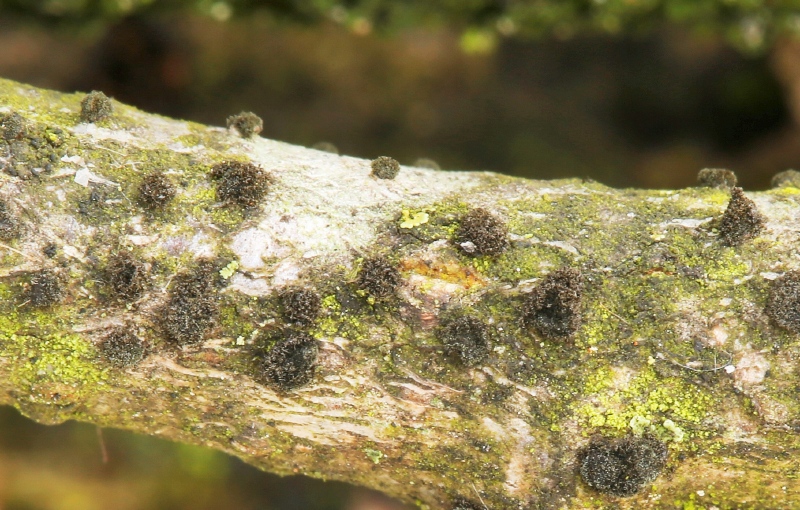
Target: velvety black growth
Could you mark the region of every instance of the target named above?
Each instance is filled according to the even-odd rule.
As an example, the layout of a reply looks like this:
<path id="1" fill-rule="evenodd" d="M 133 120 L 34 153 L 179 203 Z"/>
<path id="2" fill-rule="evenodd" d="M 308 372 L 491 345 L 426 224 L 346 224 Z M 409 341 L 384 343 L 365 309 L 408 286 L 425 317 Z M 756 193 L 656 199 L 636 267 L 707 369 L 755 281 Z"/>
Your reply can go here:
<path id="1" fill-rule="evenodd" d="M 458 499 L 453 502 L 452 510 L 485 510 L 485 507 L 479 505 L 475 503 L 469 501 L 465 499 Z"/>
<path id="2" fill-rule="evenodd" d="M 533 290 L 525 301 L 522 311 L 522 319 L 524 326 L 535 329 L 541 336 L 552 339 L 564 339 L 573 336 L 580 326 L 581 320 L 581 301 L 583 290 L 583 281 L 579 271 L 572 268 L 562 268 L 547 275 Z"/>
<path id="3" fill-rule="evenodd" d="M 317 364 L 318 348 L 316 340 L 308 334 L 302 333 L 294 333 L 274 346 L 264 357 L 261 367 L 264 380 L 269 384 L 285 391 L 305 385 L 313 378 Z"/>
<path id="4" fill-rule="evenodd" d="M 160 209 L 165 207 L 176 195 L 176 187 L 168 177 L 161 172 L 154 172 L 144 177 L 138 189 L 138 199 L 140 204 L 150 209 Z"/>
<path id="5" fill-rule="evenodd" d="M 791 332 L 796 334 L 800 333 L 800 271 L 789 271 L 782 276 L 772 281 L 766 306 L 765 312 L 770 319 L 777 325 Z"/>
<path id="6" fill-rule="evenodd" d="M 398 269 L 385 258 L 380 256 L 365 260 L 359 273 L 357 283 L 360 288 L 372 296 L 379 298 L 387 297 L 393 293 L 400 283 L 401 279 Z"/>
<path id="7" fill-rule="evenodd" d="M 771 184 L 773 188 L 789 187 L 800 188 L 800 172 L 790 169 L 778 173 L 774 175 L 771 181 Z"/>
<path id="8" fill-rule="evenodd" d="M 312 149 L 338 155 L 339 151 L 337 146 L 330 142 L 323 141 L 316 143 L 312 146 Z"/>
<path id="9" fill-rule="evenodd" d="M 505 251 L 508 246 L 507 232 L 506 224 L 484 209 L 478 208 L 472 210 L 462 217 L 456 236 L 457 242 L 465 252 L 474 255 L 497 255 Z"/>
<path id="10" fill-rule="evenodd" d="M 14 112 L 0 116 L 0 132 L 5 140 L 15 140 L 20 138 L 24 135 L 26 130 L 25 119 L 20 115 Z"/>
<path id="11" fill-rule="evenodd" d="M 722 243 L 727 246 L 738 246 L 756 237 L 762 230 L 764 226 L 764 219 L 757 209 L 755 203 L 744 195 L 742 188 L 734 186 L 730 201 L 722 217 L 719 228 L 719 236 Z"/>
<path id="12" fill-rule="evenodd" d="M 167 304 L 161 309 L 160 318 L 162 327 L 168 339 L 177 345 L 184 345 L 200 342 L 215 323 L 218 310 L 218 305 L 216 293 L 214 286 L 214 268 L 209 263 L 204 263 L 193 271 L 181 274 L 175 277 Z"/>
<path id="13" fill-rule="evenodd" d="M 321 307 L 321 303 L 320 296 L 312 290 L 304 288 L 297 288 L 284 291 L 281 295 L 281 301 L 283 308 L 283 313 L 285 320 L 303 325 L 309 325 L 313 323 L 319 314 Z"/>
<path id="14" fill-rule="evenodd" d="M 249 138 L 261 132 L 263 128 L 263 120 L 254 113 L 243 111 L 236 115 L 231 116 L 227 118 L 227 124 L 228 128 L 234 127 L 243 138 Z"/>
<path id="15" fill-rule="evenodd" d="M 585 482 L 590 486 L 601 492 L 623 497 L 635 495 L 648 483 L 656 479 L 666 464 L 667 448 L 663 443 L 653 438 L 640 438 L 630 437 L 622 439 L 605 439 L 595 441 L 579 454 L 580 473 Z"/>
<path id="16" fill-rule="evenodd" d="M 400 165 L 395 159 L 385 156 L 381 156 L 371 161 L 371 167 L 372 171 L 371 174 L 380 179 L 394 179 L 398 174 L 400 170 Z"/>
<path id="17" fill-rule="evenodd" d="M 737 177 L 731 170 L 716 168 L 706 168 L 699 171 L 698 176 L 698 181 L 701 186 L 706 187 L 724 189 L 730 189 L 736 186 L 737 182 Z"/>
<path id="18" fill-rule="evenodd" d="M 0 240 L 7 242 L 19 238 L 22 232 L 22 229 L 20 224 L 8 205 L 4 200 L 0 200 Z"/>
<path id="19" fill-rule="evenodd" d="M 97 91 L 92 91 L 84 97 L 81 103 L 81 120 L 85 122 L 98 122 L 112 115 L 113 111 L 113 102 L 103 92 Z"/>
<path id="20" fill-rule="evenodd" d="M 128 329 L 120 327 L 113 330 L 104 338 L 99 346 L 101 354 L 113 365 L 120 368 L 128 367 L 136 365 L 144 358 L 145 352 L 145 346 L 143 341 Z"/>
<path id="21" fill-rule="evenodd" d="M 212 166 L 210 177 L 217 181 L 217 197 L 221 202 L 247 207 L 255 207 L 267 193 L 271 180 L 269 175 L 261 168 L 250 163 L 244 163 L 236 161 L 228 161 Z"/>
<path id="22" fill-rule="evenodd" d="M 32 305 L 36 307 L 44 307 L 56 304 L 62 300 L 66 292 L 63 280 L 61 276 L 53 270 L 41 270 L 32 276 L 25 296 L 27 301 Z"/>
<path id="23" fill-rule="evenodd" d="M 136 298 L 141 295 L 144 290 L 147 283 L 147 273 L 145 265 L 135 259 L 127 251 L 122 251 L 111 258 L 105 270 L 105 280 L 108 284 L 115 298 L 126 300 L 131 300 Z"/>
<path id="24" fill-rule="evenodd" d="M 490 348 L 489 328 L 484 322 L 474 317 L 462 316 L 446 323 L 439 331 L 439 338 L 445 346 L 445 350 L 449 355 L 458 358 L 465 366 L 475 366 L 487 358 Z"/>

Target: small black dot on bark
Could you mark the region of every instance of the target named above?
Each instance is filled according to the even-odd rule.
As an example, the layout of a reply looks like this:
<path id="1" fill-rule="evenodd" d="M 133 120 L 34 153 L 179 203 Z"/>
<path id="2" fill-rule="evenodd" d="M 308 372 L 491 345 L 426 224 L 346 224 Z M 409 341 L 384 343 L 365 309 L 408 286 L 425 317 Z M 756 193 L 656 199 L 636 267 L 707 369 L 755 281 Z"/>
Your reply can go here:
<path id="1" fill-rule="evenodd" d="M 371 174 L 380 179 L 394 179 L 398 174 L 400 170 L 400 165 L 395 159 L 385 156 L 381 156 L 371 161 Z"/>
<path id="2" fill-rule="evenodd" d="M 583 279 L 579 270 L 572 268 L 562 268 L 549 274 L 537 285 L 526 299 L 522 308 L 522 322 L 525 327 L 534 329 L 537 333 L 546 338 L 553 339 L 567 339 L 572 337 L 577 331 L 581 323 L 581 303 L 583 291 Z"/>
<path id="3" fill-rule="evenodd" d="M 733 187 L 731 194 L 731 198 L 720 222 L 719 231 L 719 237 L 723 245 L 733 247 L 739 246 L 756 237 L 763 230 L 765 221 L 754 202 L 745 196 L 741 187 Z"/>
<path id="4" fill-rule="evenodd" d="M 456 241 L 463 251 L 471 255 L 498 255 L 504 252 L 508 246 L 508 231 L 504 222 L 483 208 L 477 208 L 470 211 L 462 217 L 456 235 Z"/>
<path id="5" fill-rule="evenodd" d="M 278 342 L 266 353 L 261 361 L 261 377 L 265 383 L 285 392 L 305 385 L 311 381 L 315 373 L 319 349 L 316 340 L 308 334 L 300 332 L 294 332 Z"/>

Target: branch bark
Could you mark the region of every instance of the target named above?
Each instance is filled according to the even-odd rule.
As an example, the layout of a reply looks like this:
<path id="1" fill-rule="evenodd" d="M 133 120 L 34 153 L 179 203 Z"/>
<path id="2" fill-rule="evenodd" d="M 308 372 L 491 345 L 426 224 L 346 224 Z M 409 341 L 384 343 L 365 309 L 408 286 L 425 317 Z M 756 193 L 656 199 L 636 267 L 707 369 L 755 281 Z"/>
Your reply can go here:
<path id="1" fill-rule="evenodd" d="M 295 473 L 365 485 L 424 508 L 453 508 L 460 499 L 493 509 L 616 506 L 623 508 L 789 508 L 800 498 L 797 470 L 800 372 L 798 335 L 778 327 L 766 306 L 781 273 L 798 267 L 798 189 L 790 186 L 748 195 L 764 218 L 764 228 L 732 248 L 717 235 L 731 193 L 727 189 L 617 190 L 584 180 L 532 181 L 483 172 L 448 172 L 403 166 L 395 179 L 377 179 L 366 161 L 147 114 L 115 102 L 112 116 L 92 124 L 80 121 L 82 95 L 60 94 L 0 79 L 0 114 L 5 118 L 0 146 L 0 197 L 6 205 L 0 263 L 0 400 L 39 422 L 56 424 L 72 419 L 216 448 L 272 473 Z M 581 452 L 599 437 L 633 437 L 641 434 L 668 447 L 667 466 L 633 496 L 621 497 L 591 489 L 581 477 Z M 572 337 L 548 338 L 529 322 L 532 290 L 541 298 L 547 275 L 562 267 L 574 268 L 582 280 L 578 328 Z M 231 160 L 256 163 L 270 174 L 267 195 L 252 207 L 217 200 L 220 183 L 210 177 L 213 166 Z M 310 379 L 276 385 L 273 368 L 280 361 L 289 372 L 298 359 L 274 357 L 275 344 L 309 334 L 319 352 Z M 479 207 L 487 210 L 509 229 L 504 251 L 493 237 L 493 255 L 480 255 L 459 230 L 462 216 Z M 285 309 L 281 293 L 300 286 L 321 298 L 321 313 L 307 325 Z M 364 281 L 364 260 L 381 257 L 399 271 L 399 285 L 383 296 Z M 177 194 L 163 209 L 141 196 L 144 177 L 160 172 L 175 185 Z M 473 330 L 446 328 L 466 316 L 484 327 L 489 351 L 465 356 L 458 340 Z M 175 335 L 168 310 L 178 307 L 198 337 Z M 11 113 L 20 114 L 22 130 L 12 129 Z M 138 291 L 129 296 L 124 283 L 135 280 Z M 142 360 L 134 347 L 139 340 L 146 347 Z"/>

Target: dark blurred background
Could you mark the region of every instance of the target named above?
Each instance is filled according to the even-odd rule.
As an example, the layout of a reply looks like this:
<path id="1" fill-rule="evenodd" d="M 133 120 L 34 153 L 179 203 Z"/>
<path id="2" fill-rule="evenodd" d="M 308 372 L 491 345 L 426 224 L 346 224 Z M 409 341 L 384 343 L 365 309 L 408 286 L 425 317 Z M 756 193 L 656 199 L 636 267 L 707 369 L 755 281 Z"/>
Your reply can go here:
<path id="1" fill-rule="evenodd" d="M 774 173 L 800 165 L 800 43 L 793 34 L 800 32 L 800 4 L 796 1 L 567 0 L 549 1 L 474 0 L 470 2 L 418 1 L 215 2 L 207 1 L 80 0 L 0 1 L 0 76 L 64 91 L 97 89 L 144 110 L 221 126 L 228 115 L 251 109 L 265 120 L 262 136 L 308 146 L 323 141 L 335 144 L 341 153 L 368 158 L 386 154 L 408 164 L 423 156 L 448 169 L 485 169 L 534 178 L 585 177 L 614 186 L 673 188 L 693 185 L 701 167 L 733 168 L 745 189 L 765 189 Z M 218 453 L 86 425 L 38 426 L 5 407 L 0 410 L 0 509 L 301 509 L 396 510 L 402 507 L 369 491 L 297 477 L 278 479 Z"/>

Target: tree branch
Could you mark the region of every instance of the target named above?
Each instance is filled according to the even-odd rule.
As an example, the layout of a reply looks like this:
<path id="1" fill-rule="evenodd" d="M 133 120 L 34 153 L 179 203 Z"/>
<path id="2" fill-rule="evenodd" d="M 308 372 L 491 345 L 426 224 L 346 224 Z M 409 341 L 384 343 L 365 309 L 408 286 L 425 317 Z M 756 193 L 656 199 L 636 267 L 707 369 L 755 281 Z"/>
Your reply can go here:
<path id="1" fill-rule="evenodd" d="M 94 123 L 81 122 L 81 95 L 60 94 L 0 80 L 1 174 L 0 401 L 45 424 L 73 419 L 220 449 L 272 473 L 298 473 L 364 485 L 425 508 L 579 508 L 617 504 L 623 507 L 787 508 L 800 498 L 796 464 L 800 415 L 796 293 L 790 270 L 798 268 L 798 188 L 786 187 L 738 196 L 725 219 L 731 190 L 708 187 L 679 190 L 617 190 L 581 180 L 533 181 L 486 173 L 447 172 L 403 166 L 393 180 L 373 176 L 370 162 L 151 115 L 114 102 L 112 115 Z M 631 466 L 650 447 L 648 470 L 632 485 L 618 485 Z M 667 448 L 665 465 L 657 458 L 661 447 Z"/>

